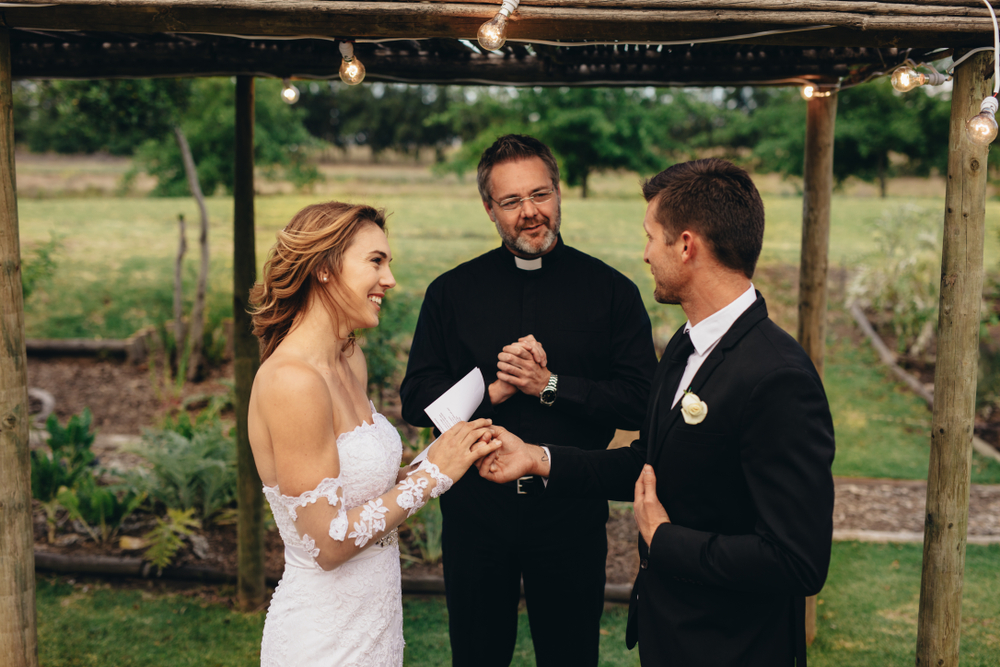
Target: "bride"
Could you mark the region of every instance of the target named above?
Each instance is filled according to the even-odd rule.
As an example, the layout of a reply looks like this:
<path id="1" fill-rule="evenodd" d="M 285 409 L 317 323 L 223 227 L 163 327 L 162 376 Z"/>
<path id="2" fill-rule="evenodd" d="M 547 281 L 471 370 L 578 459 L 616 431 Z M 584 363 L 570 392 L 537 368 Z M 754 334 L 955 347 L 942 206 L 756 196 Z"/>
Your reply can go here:
<path id="1" fill-rule="evenodd" d="M 256 465 L 285 548 L 285 569 L 266 616 L 261 651 L 261 666 L 298 665 L 403 665 L 402 609 L 397 526 L 432 497 L 441 495 L 479 459 L 500 446 L 490 440 L 488 419 L 460 424 L 443 434 L 420 466 L 400 469 L 402 447 L 397 431 L 366 398 L 367 374 L 364 355 L 354 342 L 354 329 L 378 326 L 378 315 L 384 292 L 394 286 L 383 212 L 370 207 L 333 202 L 306 207 L 281 231 L 264 267 L 263 280 L 252 288 L 254 334 L 260 339 L 262 363 L 255 379 L 249 404 L 249 435 Z"/>

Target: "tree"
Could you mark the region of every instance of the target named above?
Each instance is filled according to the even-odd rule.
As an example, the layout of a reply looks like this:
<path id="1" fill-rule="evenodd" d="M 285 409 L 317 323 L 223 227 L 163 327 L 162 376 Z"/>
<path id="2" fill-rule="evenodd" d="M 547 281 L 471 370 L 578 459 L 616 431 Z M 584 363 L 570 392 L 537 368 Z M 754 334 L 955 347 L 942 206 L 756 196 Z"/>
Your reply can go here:
<path id="1" fill-rule="evenodd" d="M 305 110 L 303 121 L 306 128 L 312 135 L 340 147 L 351 145 L 365 145 L 370 147 L 375 157 L 388 149 L 415 156 L 422 147 L 434 148 L 440 155 L 444 148 L 451 144 L 455 136 L 449 124 L 438 117 L 448 109 L 451 94 L 449 88 L 430 85 L 414 85 L 377 83 L 361 86 L 348 86 L 339 82 L 332 82 L 328 85 L 314 82 L 305 87 L 298 105 Z"/>
<path id="2" fill-rule="evenodd" d="M 136 80 L 56 81 L 20 81 L 14 86 L 15 98 L 16 138 L 19 143 L 26 143 L 32 152 L 87 153 L 105 151 L 115 155 L 130 155 L 140 144 L 148 139 L 169 135 L 178 115 L 188 104 L 192 86 L 191 79 L 144 79 Z"/>
<path id="3" fill-rule="evenodd" d="M 549 145 L 559 162 L 562 177 L 569 186 L 580 186 L 584 198 L 589 194 L 588 182 L 591 174 L 605 170 L 624 169 L 644 173 L 659 171 L 679 159 L 693 156 L 693 150 L 712 126 L 705 105 L 681 91 L 664 92 L 653 89 L 587 88 L 539 88 L 535 89 L 504 90 L 488 93 L 451 112 L 451 118 L 477 117 L 488 119 L 488 123 L 466 142 L 447 167 L 459 173 L 474 168 L 482 152 L 498 136 L 508 132 L 531 134 Z"/>
<path id="4" fill-rule="evenodd" d="M 839 184 L 851 176 L 879 184 L 881 195 L 885 196 L 887 178 L 902 173 L 925 175 L 935 168 L 943 173 L 947 158 L 947 132 L 950 104 L 945 96 L 931 96 L 923 88 L 903 95 L 895 92 L 886 77 L 839 92 L 834 151 L 834 176 Z M 740 93 L 744 102 L 726 116 L 725 126 L 717 135 L 723 145 L 734 152 L 747 148 L 752 152 L 751 165 L 756 170 L 801 176 L 803 171 L 806 104 L 795 89 L 758 88 L 747 94 Z M 893 155 L 905 158 L 902 163 Z"/>
<path id="5" fill-rule="evenodd" d="M 196 79 L 191 90 L 191 104 L 181 117 L 180 126 L 190 145 L 202 190 L 210 195 L 220 188 L 231 193 L 234 173 L 235 89 L 230 79 Z M 302 124 L 303 111 L 285 104 L 280 98 L 280 80 L 258 80 L 255 108 L 254 160 L 257 166 L 274 175 L 281 175 L 301 187 L 319 179 L 319 172 L 309 159 L 308 150 L 315 143 Z M 190 192 L 178 143 L 172 133 L 145 142 L 137 152 L 137 167 L 159 179 L 154 194 L 165 196 L 183 196 Z"/>

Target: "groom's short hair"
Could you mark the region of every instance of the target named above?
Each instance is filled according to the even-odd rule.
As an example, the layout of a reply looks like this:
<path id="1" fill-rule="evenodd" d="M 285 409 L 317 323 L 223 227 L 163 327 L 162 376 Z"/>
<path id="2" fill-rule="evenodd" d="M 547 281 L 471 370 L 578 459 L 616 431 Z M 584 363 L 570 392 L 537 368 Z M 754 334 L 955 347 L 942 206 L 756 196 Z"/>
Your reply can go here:
<path id="1" fill-rule="evenodd" d="M 655 219 L 664 229 L 667 243 L 673 243 L 679 234 L 686 230 L 695 232 L 707 240 L 716 259 L 725 267 L 743 272 L 748 278 L 752 277 L 761 251 L 764 228 L 764 207 L 759 194 L 748 172 L 729 162 L 715 157 L 676 164 L 642 183 L 643 194 L 647 202 L 656 204 Z"/>

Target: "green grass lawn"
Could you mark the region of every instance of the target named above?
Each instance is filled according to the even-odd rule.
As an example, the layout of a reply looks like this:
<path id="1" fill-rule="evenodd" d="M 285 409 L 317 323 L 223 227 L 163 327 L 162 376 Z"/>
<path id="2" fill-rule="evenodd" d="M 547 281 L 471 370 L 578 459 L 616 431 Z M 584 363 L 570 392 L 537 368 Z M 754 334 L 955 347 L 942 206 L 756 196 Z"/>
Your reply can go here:
<path id="1" fill-rule="evenodd" d="M 40 664 L 44 667 L 137 666 L 248 666 L 257 664 L 264 613 L 239 613 L 194 591 L 184 595 L 113 587 L 105 583 L 69 583 L 65 577 L 41 577 L 37 587 Z M 920 579 L 921 545 L 885 545 L 848 542 L 834 544 L 830 576 L 819 597 L 817 639 L 809 651 L 810 664 L 819 667 L 868 667 L 914 663 Z M 993 667 L 1000 662 L 1000 546 L 968 546 L 963 603 L 961 662 L 965 667 Z M 404 603 L 407 666 L 444 666 L 450 664 L 447 630 L 447 612 L 442 597 L 409 597 Z M 638 654 L 623 647 L 627 608 L 617 605 L 607 608 L 602 621 L 601 666 L 638 666 Z M 526 613 L 521 613 L 514 666 L 525 667 L 534 664 Z"/>

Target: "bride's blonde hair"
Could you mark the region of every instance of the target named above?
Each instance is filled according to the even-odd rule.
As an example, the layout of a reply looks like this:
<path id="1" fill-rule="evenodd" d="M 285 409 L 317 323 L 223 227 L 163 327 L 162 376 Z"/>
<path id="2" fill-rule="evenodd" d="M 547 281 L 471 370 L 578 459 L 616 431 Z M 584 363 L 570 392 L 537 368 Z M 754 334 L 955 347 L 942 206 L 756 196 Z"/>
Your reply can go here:
<path id="1" fill-rule="evenodd" d="M 385 231 L 385 212 L 370 206 L 333 202 L 309 205 L 297 213 L 285 228 L 277 233 L 277 241 L 270 251 L 263 268 L 263 278 L 250 289 L 251 316 L 254 334 L 260 341 L 261 362 L 269 357 L 291 329 L 296 316 L 306 308 L 315 294 L 330 315 L 336 331 L 345 317 L 361 308 L 361 304 L 352 304 L 350 295 L 340 288 L 343 254 L 359 231 L 372 224 Z M 319 272 L 324 269 L 329 272 L 334 290 L 314 289 L 319 283 Z M 345 349 L 355 343 L 353 331 L 345 344 Z"/>

